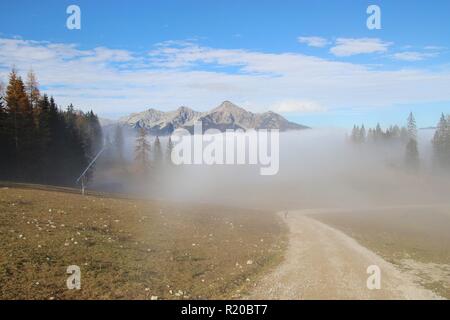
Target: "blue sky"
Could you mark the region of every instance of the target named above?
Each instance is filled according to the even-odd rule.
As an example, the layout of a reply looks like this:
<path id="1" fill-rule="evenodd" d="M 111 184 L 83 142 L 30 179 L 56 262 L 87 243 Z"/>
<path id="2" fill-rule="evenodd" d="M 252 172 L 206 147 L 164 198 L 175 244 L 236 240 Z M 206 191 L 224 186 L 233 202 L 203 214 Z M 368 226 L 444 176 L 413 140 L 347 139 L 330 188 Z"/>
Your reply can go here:
<path id="1" fill-rule="evenodd" d="M 0 2 L 0 61 L 0 79 L 6 81 L 8 71 L 14 64 L 24 75 L 31 66 L 37 72 L 43 90 L 54 95 L 60 104 L 72 102 L 83 109 L 92 108 L 102 116 L 113 118 L 152 107 L 170 111 L 183 104 L 199 110 L 208 110 L 226 99 L 255 112 L 274 110 L 293 120 L 312 126 L 350 127 L 354 123 L 381 124 L 403 123 L 409 111 L 413 111 L 420 126 L 434 125 L 442 111 L 450 114 L 450 1 L 325 1 L 188 1 L 17 1 Z M 366 26 L 366 8 L 372 4 L 380 5 L 382 30 L 369 30 Z M 66 29 L 66 7 L 73 3 L 81 8 L 81 30 Z"/>

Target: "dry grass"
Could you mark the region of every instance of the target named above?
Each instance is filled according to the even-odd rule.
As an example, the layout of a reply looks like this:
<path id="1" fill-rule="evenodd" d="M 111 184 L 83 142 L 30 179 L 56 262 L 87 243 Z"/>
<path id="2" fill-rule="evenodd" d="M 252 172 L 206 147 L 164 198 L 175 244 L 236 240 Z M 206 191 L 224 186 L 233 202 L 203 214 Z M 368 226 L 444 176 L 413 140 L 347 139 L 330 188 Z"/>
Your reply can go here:
<path id="1" fill-rule="evenodd" d="M 239 298 L 261 273 L 280 261 L 285 245 L 285 226 L 272 212 L 246 210 L 204 205 L 188 205 L 94 196 L 82 196 L 65 192 L 5 187 L 0 189 L 0 299 L 148 299 L 154 296 L 163 299 Z M 81 269 L 81 290 L 68 290 L 66 286 L 66 268 L 70 265 L 78 265 Z"/>

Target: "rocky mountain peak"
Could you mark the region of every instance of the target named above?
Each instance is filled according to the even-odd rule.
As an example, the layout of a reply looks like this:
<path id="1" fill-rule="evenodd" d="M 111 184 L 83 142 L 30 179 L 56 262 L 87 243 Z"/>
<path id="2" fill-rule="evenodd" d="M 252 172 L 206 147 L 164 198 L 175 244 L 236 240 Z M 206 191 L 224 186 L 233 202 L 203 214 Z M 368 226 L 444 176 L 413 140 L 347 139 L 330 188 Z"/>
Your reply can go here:
<path id="1" fill-rule="evenodd" d="M 221 112 L 240 113 L 246 113 L 249 112 L 227 100 L 225 101 L 224 101 L 217 107 L 210 111 L 213 112 Z"/>
<path id="2" fill-rule="evenodd" d="M 120 124 L 133 128 L 141 127 L 145 128 L 151 133 L 157 135 L 169 134 L 179 128 L 184 128 L 191 131 L 195 122 L 201 122 L 205 130 L 213 128 L 223 131 L 227 129 L 278 129 L 282 131 L 289 130 L 293 130 L 306 129 L 307 127 L 290 122 L 280 115 L 271 111 L 259 114 L 250 112 L 236 105 L 229 101 L 224 101 L 218 107 L 206 112 L 198 112 L 186 106 L 182 106 L 173 111 L 164 112 L 151 108 L 143 112 L 124 117 L 119 120 Z"/>
<path id="3" fill-rule="evenodd" d="M 185 106 L 181 106 L 177 108 L 176 111 L 180 113 L 189 113 L 195 111 L 190 108 Z"/>

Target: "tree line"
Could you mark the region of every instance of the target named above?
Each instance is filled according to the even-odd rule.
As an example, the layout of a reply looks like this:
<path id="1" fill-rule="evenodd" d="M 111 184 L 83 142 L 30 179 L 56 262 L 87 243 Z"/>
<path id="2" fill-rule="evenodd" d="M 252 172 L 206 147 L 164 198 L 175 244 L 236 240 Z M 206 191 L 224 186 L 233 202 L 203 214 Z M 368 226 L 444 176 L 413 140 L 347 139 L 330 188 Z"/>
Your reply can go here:
<path id="1" fill-rule="evenodd" d="M 0 165 L 0 180 L 61 185 L 74 185 L 76 179 L 103 145 L 102 130 L 97 116 L 91 111 L 85 113 L 75 109 L 71 103 L 64 111 L 56 103 L 54 98 L 45 94 L 41 94 L 36 76 L 32 70 L 28 72 L 25 82 L 15 69 L 14 69 L 10 72 L 7 85 L 0 85 L 0 146 L 1 150 Z"/>
<path id="2" fill-rule="evenodd" d="M 165 152 L 163 152 L 160 140 L 158 136 L 156 136 L 152 147 L 147 137 L 147 133 L 144 128 L 140 128 L 136 138 L 135 148 L 134 152 L 135 156 L 135 162 L 137 171 L 144 174 L 153 168 L 157 170 L 161 169 L 163 165 L 171 165 L 171 153 L 173 148 L 173 144 L 169 136 Z"/>
<path id="3" fill-rule="evenodd" d="M 405 127 L 391 126 L 384 131 L 378 123 L 375 128 L 371 128 L 366 131 L 364 124 L 360 126 L 354 126 L 350 137 L 351 141 L 357 144 L 364 143 L 373 143 L 391 141 L 395 141 L 400 142 L 405 145 L 405 161 L 408 166 L 415 168 L 419 167 L 419 156 L 417 136 L 417 128 L 414 114 L 410 113 Z M 433 151 L 433 157 L 435 166 L 441 168 L 450 169 L 450 115 L 445 116 L 443 113 L 437 125 L 432 141 Z"/>
<path id="4" fill-rule="evenodd" d="M 154 174 L 171 165 L 171 154 L 173 145 L 170 136 L 163 147 L 160 138 L 156 136 L 150 140 L 148 132 L 145 128 L 138 128 L 135 132 L 135 137 L 133 153 L 133 158 L 131 162 L 125 154 L 125 142 L 123 128 L 121 124 L 116 124 L 114 128 L 105 134 L 105 144 L 107 148 L 105 152 L 105 156 L 100 160 L 104 167 L 115 168 L 125 168 L 127 167 L 136 173 L 144 177 L 150 174 Z"/>
<path id="5" fill-rule="evenodd" d="M 432 141 L 433 145 L 435 165 L 445 169 L 450 169 L 450 115 L 444 116 L 446 115 L 442 114 L 438 124 Z"/>
<path id="6" fill-rule="evenodd" d="M 369 142 L 373 143 L 391 141 L 397 141 L 406 142 L 408 139 L 408 132 L 406 127 L 400 127 L 397 125 L 391 126 L 385 130 L 382 129 L 378 122 L 375 128 L 366 129 L 363 123 L 361 126 L 354 125 L 351 135 L 351 140 L 356 143 L 360 143 Z"/>

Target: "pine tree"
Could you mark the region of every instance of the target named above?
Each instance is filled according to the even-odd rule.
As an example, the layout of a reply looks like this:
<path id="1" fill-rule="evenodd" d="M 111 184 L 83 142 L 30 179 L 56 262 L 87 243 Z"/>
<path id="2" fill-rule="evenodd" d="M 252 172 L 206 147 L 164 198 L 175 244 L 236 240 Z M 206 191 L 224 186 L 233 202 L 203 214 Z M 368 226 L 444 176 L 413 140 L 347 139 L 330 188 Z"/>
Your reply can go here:
<path id="1" fill-rule="evenodd" d="M 156 136 L 154 143 L 154 159 L 155 167 L 160 169 L 163 161 L 163 157 L 161 145 L 160 140 L 158 136 Z"/>
<path id="2" fill-rule="evenodd" d="M 169 136 L 166 148 L 166 151 L 165 160 L 167 164 L 172 165 L 172 158 L 173 143 L 170 136 Z"/>
<path id="3" fill-rule="evenodd" d="M 382 139 L 384 135 L 383 130 L 382 131 L 381 127 L 379 123 L 377 123 L 375 130 L 375 140 L 378 141 L 382 140 Z"/>
<path id="4" fill-rule="evenodd" d="M 450 124 L 447 118 L 442 114 L 438 124 L 432 141 L 434 154 L 434 158 L 437 165 L 444 168 L 450 166 Z"/>
<path id="5" fill-rule="evenodd" d="M 61 172 L 64 170 L 64 165 L 65 157 L 64 150 L 66 146 L 65 140 L 66 134 L 65 135 L 66 127 L 63 115 L 59 111 L 58 107 L 55 102 L 53 97 L 50 97 L 49 104 L 48 119 L 49 141 L 47 152 L 50 165 L 44 169 L 48 183 L 59 184 L 63 180 Z"/>
<path id="6" fill-rule="evenodd" d="M 37 155 L 37 160 L 40 168 L 39 173 L 40 173 L 39 180 L 45 183 L 49 183 L 48 172 L 55 168 L 51 168 L 51 161 L 49 153 L 49 148 L 51 143 L 50 120 L 50 103 L 47 95 L 44 95 L 39 101 L 37 108 L 39 110 L 37 113 L 38 150 Z"/>
<path id="7" fill-rule="evenodd" d="M 363 143 L 365 142 L 367 137 L 366 132 L 366 130 L 364 125 L 363 123 L 361 127 L 354 125 L 351 135 L 351 141 L 355 143 Z"/>
<path id="8" fill-rule="evenodd" d="M 145 129 L 141 128 L 136 139 L 135 154 L 135 159 L 137 166 L 138 171 L 143 174 L 149 173 L 148 172 L 150 165 L 150 160 L 149 155 L 151 147 L 147 140 L 147 133 Z"/>
<path id="9" fill-rule="evenodd" d="M 352 142 L 357 143 L 358 143 L 359 140 L 360 130 L 358 126 L 354 125 L 353 130 L 352 128 L 351 138 Z"/>
<path id="10" fill-rule="evenodd" d="M 104 143 L 103 135 L 101 126 L 98 118 L 97 115 L 96 116 L 92 110 L 88 112 L 87 117 L 89 125 L 89 138 L 91 141 L 91 154 L 95 156 L 102 148 Z"/>
<path id="11" fill-rule="evenodd" d="M 408 142 L 406 148 L 405 160 L 408 167 L 412 169 L 418 169 L 419 163 L 419 156 L 417 140 L 417 129 L 415 119 L 411 111 L 407 121 Z"/>
<path id="12" fill-rule="evenodd" d="M 362 124 L 359 134 L 359 141 L 360 143 L 364 143 L 366 140 L 366 130 L 364 124 Z"/>
<path id="13" fill-rule="evenodd" d="M 416 122 L 412 112 L 410 112 L 410 113 L 407 120 L 407 126 L 408 138 L 411 139 L 417 140 L 417 131 Z"/>
<path id="14" fill-rule="evenodd" d="M 69 105 L 69 106 L 64 114 L 65 124 L 65 141 L 67 142 L 64 146 L 63 151 L 63 155 L 65 159 L 64 168 L 66 172 L 63 183 L 68 184 L 73 184 L 76 178 L 85 168 L 89 162 L 88 158 L 90 155 L 86 153 L 86 152 L 82 135 L 77 124 L 79 121 L 79 115 L 75 111 L 73 105 Z M 90 179 L 90 175 L 86 175 L 86 179 Z"/>

